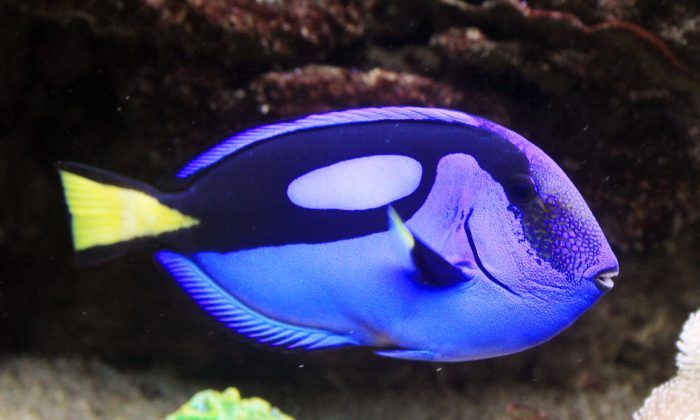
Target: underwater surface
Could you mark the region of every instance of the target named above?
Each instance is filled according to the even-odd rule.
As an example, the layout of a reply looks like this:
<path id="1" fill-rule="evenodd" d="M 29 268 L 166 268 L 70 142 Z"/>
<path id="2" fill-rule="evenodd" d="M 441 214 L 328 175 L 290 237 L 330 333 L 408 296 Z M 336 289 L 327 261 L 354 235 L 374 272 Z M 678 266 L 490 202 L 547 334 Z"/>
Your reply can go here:
<path id="1" fill-rule="evenodd" d="M 257 395 L 297 419 L 439 418 L 558 419 L 630 418 L 654 387 L 676 375 L 676 343 L 684 321 L 700 307 L 700 4 L 693 0 L 668 2 L 630 1 L 310 0 L 208 0 L 36 1 L 0 0 L 0 105 L 0 181 L 3 193 L 0 227 L 0 418 L 165 418 L 200 390 L 236 387 L 244 399 Z M 321 112 L 375 106 L 444 107 L 487 118 L 526 137 L 559 164 L 589 205 L 620 263 L 614 288 L 562 333 L 534 348 L 508 356 L 469 362 L 422 362 L 381 358 L 366 348 L 307 351 L 279 351 L 245 341 L 201 310 L 155 263 L 151 250 L 142 250 L 96 265 L 76 265 L 60 180 L 53 163 L 73 160 L 158 186 L 198 153 L 241 130 Z M 276 167 L 260 166 L 260 179 L 275 179 Z M 687 392 L 700 394 L 700 387 L 688 381 Z"/>

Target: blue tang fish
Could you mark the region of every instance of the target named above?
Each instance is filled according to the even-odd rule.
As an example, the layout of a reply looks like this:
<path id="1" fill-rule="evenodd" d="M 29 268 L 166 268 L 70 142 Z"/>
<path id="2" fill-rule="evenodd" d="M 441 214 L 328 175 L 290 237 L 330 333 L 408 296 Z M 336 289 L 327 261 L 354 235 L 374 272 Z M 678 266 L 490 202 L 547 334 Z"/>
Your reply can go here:
<path id="1" fill-rule="evenodd" d="M 90 261 L 103 260 L 144 245 L 155 249 L 155 259 L 199 305 L 231 329 L 258 342 L 286 348 L 318 349 L 345 346 L 367 346 L 386 357 L 431 361 L 463 361 L 494 357 L 518 352 L 548 340 L 572 323 L 612 287 L 619 265 L 601 229 L 578 190 L 551 158 L 518 134 L 485 119 L 452 110 L 406 107 L 383 107 L 332 112 L 250 129 L 227 139 L 188 162 L 174 177 L 179 186 L 167 192 L 108 172 L 73 163 L 58 163 L 71 220 L 73 241 L 78 257 Z"/>

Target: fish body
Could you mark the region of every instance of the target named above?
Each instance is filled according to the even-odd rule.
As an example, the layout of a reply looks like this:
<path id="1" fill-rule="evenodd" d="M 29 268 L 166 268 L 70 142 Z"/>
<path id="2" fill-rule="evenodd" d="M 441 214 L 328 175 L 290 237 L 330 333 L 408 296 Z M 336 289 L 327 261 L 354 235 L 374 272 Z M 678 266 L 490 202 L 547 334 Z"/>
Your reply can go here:
<path id="1" fill-rule="evenodd" d="M 409 107 L 389 107 L 338 111 L 248 130 L 220 143 L 189 162 L 176 175 L 177 190 L 163 191 L 99 170 L 76 164 L 59 164 L 72 223 L 74 243 L 79 256 L 100 260 L 144 243 L 156 248 L 156 260 L 204 309 L 241 335 L 272 346 L 311 349 L 345 346 L 369 346 L 384 356 L 415 360 L 460 361 L 493 357 L 517 352 L 546 341 L 571 324 L 610 288 L 618 269 L 617 260 L 586 203 L 562 170 L 541 150 L 517 134 L 487 120 L 456 111 Z"/>

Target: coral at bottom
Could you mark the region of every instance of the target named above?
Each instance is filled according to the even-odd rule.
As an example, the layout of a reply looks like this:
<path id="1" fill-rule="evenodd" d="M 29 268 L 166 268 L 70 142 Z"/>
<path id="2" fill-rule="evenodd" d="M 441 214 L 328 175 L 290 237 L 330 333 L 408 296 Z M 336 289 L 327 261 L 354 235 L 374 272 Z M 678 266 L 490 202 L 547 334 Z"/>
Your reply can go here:
<path id="1" fill-rule="evenodd" d="M 684 325 L 677 344 L 679 351 L 676 358 L 676 362 L 678 369 L 677 375 L 667 382 L 654 389 L 651 394 L 645 401 L 643 407 L 634 414 L 634 420 L 681 419 L 686 420 L 700 419 L 700 309 L 690 316 Z"/>
<path id="2" fill-rule="evenodd" d="M 293 418 L 283 413 L 263 399 L 255 397 L 243 399 L 236 388 L 230 387 L 222 392 L 211 390 L 205 390 L 197 393 L 177 411 L 167 416 L 165 420 L 293 420 Z"/>

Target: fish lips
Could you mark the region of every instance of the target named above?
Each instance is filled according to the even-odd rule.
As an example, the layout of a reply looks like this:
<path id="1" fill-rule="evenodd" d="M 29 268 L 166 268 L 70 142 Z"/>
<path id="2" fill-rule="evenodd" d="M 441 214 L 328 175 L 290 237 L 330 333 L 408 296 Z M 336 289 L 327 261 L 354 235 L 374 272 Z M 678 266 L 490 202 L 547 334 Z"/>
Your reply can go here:
<path id="1" fill-rule="evenodd" d="M 596 259 L 597 261 L 586 269 L 583 274 L 583 279 L 593 282 L 598 290 L 603 293 L 610 291 L 614 286 L 613 278 L 619 275 L 619 264 L 615 256 L 606 243 L 604 243 L 601 250 Z"/>
<path id="2" fill-rule="evenodd" d="M 607 292 L 614 287 L 614 283 L 613 278 L 619 275 L 618 269 L 607 269 L 597 273 L 593 277 L 593 281 L 598 289 L 602 292 Z"/>

